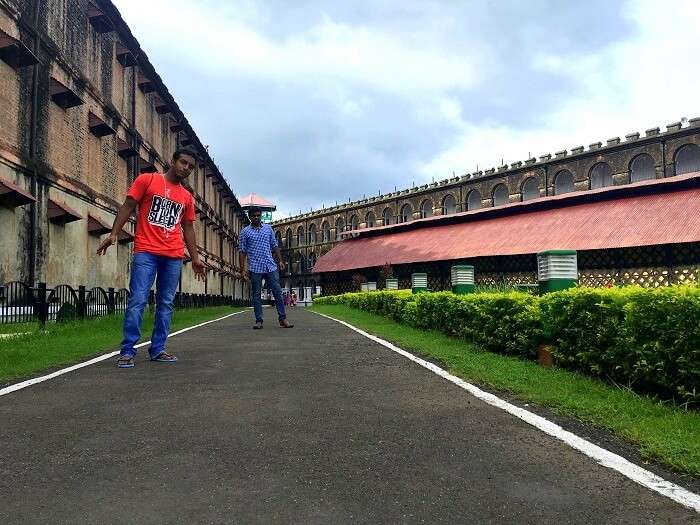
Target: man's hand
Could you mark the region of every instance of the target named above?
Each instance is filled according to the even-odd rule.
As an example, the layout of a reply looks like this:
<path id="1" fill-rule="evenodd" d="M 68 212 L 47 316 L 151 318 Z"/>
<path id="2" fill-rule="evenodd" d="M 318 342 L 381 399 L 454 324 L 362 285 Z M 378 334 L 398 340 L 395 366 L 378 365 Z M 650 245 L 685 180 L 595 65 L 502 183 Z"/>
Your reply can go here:
<path id="1" fill-rule="evenodd" d="M 250 281 L 250 276 L 248 271 L 247 270 L 243 270 L 240 274 L 240 278 L 246 283 Z"/>
<path id="2" fill-rule="evenodd" d="M 286 265 L 283 260 L 280 260 L 278 264 L 279 270 L 280 272 L 284 272 L 286 269 Z"/>
<path id="3" fill-rule="evenodd" d="M 192 259 L 192 267 L 195 274 L 195 277 L 197 280 L 206 281 L 207 275 L 206 269 L 204 263 L 198 258 L 200 257 L 196 257 Z"/>
<path id="4" fill-rule="evenodd" d="M 110 234 L 101 244 L 97 250 L 97 255 L 105 255 L 109 247 L 117 243 L 119 237 L 115 234 Z"/>

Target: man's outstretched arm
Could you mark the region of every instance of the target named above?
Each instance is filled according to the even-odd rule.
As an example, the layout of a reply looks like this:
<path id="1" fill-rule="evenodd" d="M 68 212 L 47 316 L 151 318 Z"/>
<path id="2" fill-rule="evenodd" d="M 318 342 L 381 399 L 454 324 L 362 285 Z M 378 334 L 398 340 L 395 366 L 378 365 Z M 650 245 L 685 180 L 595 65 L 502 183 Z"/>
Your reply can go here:
<path id="1" fill-rule="evenodd" d="M 241 278 L 246 282 L 249 278 L 247 268 L 247 255 L 245 252 L 241 251 L 239 253 L 239 263 L 241 275 Z"/>
<path id="2" fill-rule="evenodd" d="M 277 247 L 273 249 L 273 255 L 278 265 L 278 267 L 281 272 L 285 271 L 286 267 L 282 257 L 281 252 L 279 247 Z"/>
<path id="3" fill-rule="evenodd" d="M 192 261 L 192 268 L 195 273 L 195 278 L 202 280 L 206 280 L 206 271 L 197 251 L 196 236 L 192 221 L 186 220 L 182 221 L 183 234 L 185 243 Z"/>
<path id="4" fill-rule="evenodd" d="M 97 251 L 97 255 L 104 255 L 110 246 L 114 244 L 118 241 L 118 235 L 138 204 L 134 198 L 128 196 L 120 208 L 115 219 L 110 235 L 101 243 Z"/>

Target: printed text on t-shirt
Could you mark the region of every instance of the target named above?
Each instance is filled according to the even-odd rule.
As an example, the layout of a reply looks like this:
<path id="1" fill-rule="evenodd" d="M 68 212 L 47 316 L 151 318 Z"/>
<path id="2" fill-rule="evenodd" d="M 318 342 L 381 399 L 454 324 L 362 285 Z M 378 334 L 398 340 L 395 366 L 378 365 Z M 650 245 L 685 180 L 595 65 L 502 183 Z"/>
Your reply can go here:
<path id="1" fill-rule="evenodd" d="M 148 215 L 148 222 L 153 225 L 163 227 L 169 230 L 173 230 L 179 221 L 180 215 L 183 209 L 183 205 L 179 203 L 160 196 L 154 195 L 152 201 Z"/>

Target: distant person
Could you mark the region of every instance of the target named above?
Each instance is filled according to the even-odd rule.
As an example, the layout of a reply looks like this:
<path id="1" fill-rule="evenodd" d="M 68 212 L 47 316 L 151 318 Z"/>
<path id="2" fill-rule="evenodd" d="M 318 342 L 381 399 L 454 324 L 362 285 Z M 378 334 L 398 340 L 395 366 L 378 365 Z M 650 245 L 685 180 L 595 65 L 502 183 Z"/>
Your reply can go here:
<path id="1" fill-rule="evenodd" d="M 297 296 L 296 291 L 292 291 L 291 294 L 291 306 L 294 307 L 296 306 L 297 300 Z"/>
<path id="2" fill-rule="evenodd" d="M 240 265 L 245 280 L 250 280 L 252 284 L 252 295 L 255 318 L 254 329 L 263 329 L 263 314 L 261 293 L 263 278 L 274 295 L 280 327 L 289 328 L 294 327 L 286 320 L 286 312 L 279 280 L 279 270 L 284 271 L 285 265 L 273 230 L 270 225 L 262 223 L 261 219 L 262 213 L 260 208 L 254 207 L 249 210 L 248 214 L 251 224 L 242 229 L 239 237 Z"/>
<path id="3" fill-rule="evenodd" d="M 174 363 L 178 359 L 165 351 L 165 343 L 168 336 L 173 309 L 173 301 L 179 282 L 186 244 L 191 260 L 196 279 L 206 280 L 205 268 L 198 255 L 194 228 L 195 212 L 192 195 L 181 183 L 187 179 L 196 164 L 195 154 L 187 150 L 178 150 L 173 155 L 172 165 L 166 173 L 149 173 L 138 176 L 128 191 L 126 199 L 117 214 L 110 234 L 101 244 L 97 251 L 97 255 L 104 255 L 110 246 L 118 242 L 118 234 L 134 211 L 138 207 L 130 282 L 130 293 L 123 323 L 123 339 L 117 364 L 118 368 L 134 368 L 135 346 L 141 335 L 141 323 L 151 287 L 156 279 L 156 308 L 154 324 L 149 351 L 150 360 L 155 362 Z"/>

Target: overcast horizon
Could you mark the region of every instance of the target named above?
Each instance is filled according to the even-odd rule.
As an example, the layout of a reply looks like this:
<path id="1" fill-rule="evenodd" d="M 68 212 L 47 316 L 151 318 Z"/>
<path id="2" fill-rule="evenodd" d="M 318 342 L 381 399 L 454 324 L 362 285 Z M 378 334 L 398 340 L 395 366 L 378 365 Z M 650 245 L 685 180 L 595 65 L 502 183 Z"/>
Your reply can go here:
<path id="1" fill-rule="evenodd" d="M 700 25 L 700 2 L 689 0 L 645 0 L 572 2 L 551 0 L 447 2 L 399 2 L 386 0 L 358 3 L 305 1 L 291 4 L 277 0 L 229 2 L 205 0 L 113 0 L 193 127 L 238 196 L 254 192 L 278 204 L 277 218 L 393 190 L 497 166 L 637 132 L 700 115 L 696 107 L 698 70 L 690 66 L 700 47 L 695 33 Z"/>

